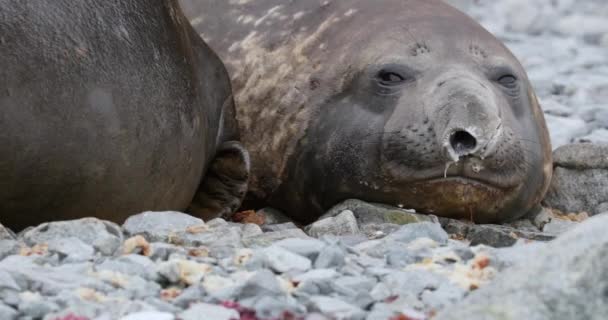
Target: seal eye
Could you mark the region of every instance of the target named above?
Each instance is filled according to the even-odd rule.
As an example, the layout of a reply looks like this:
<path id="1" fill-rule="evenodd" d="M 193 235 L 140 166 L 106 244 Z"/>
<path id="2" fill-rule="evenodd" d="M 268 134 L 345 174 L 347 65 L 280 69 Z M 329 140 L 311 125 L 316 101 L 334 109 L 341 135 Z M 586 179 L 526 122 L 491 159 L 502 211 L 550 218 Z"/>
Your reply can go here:
<path id="1" fill-rule="evenodd" d="M 386 70 L 382 70 L 378 73 L 377 77 L 380 83 L 385 86 L 393 86 L 398 85 L 404 82 L 405 81 L 405 77 L 400 74 L 396 72 Z"/>
<path id="2" fill-rule="evenodd" d="M 508 74 L 500 77 L 499 77 L 497 81 L 502 85 L 508 88 L 512 88 L 516 85 L 517 81 L 517 79 L 515 76 Z"/>

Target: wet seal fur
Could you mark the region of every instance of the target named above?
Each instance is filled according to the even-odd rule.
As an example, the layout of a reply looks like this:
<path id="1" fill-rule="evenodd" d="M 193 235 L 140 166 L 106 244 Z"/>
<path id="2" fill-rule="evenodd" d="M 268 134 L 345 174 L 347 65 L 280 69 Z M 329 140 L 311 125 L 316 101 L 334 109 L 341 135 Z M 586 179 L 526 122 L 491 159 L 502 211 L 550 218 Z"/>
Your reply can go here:
<path id="1" fill-rule="evenodd" d="M 147 210 L 190 210 L 193 214 L 208 218 L 232 212 L 238 208 L 247 187 L 249 160 L 247 152 L 236 140 L 238 136 L 231 86 L 225 67 L 193 29 L 175 0 L 71 1 L 0 0 L 0 221 L 6 226 L 17 229 L 47 221 L 92 216 L 119 222 L 136 213 Z"/>
<path id="2" fill-rule="evenodd" d="M 333 205 L 345 199 L 353 198 L 402 206 L 446 217 L 471 219 L 477 222 L 500 222 L 517 218 L 538 205 L 547 189 L 552 172 L 550 143 L 543 114 L 522 66 L 504 45 L 465 14 L 438 0 L 316 0 L 312 1 L 244 0 L 217 1 L 207 0 L 182 0 L 185 12 L 196 29 L 225 62 L 233 82 L 239 127 L 252 158 L 251 194 L 303 222 L 311 222 Z"/>

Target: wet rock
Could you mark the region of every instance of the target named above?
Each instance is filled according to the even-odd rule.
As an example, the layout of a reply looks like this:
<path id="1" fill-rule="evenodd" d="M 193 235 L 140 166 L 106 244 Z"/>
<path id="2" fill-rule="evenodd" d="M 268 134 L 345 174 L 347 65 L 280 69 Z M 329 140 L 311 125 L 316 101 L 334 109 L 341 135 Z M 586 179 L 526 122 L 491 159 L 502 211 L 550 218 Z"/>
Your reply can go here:
<path id="1" fill-rule="evenodd" d="M 568 213 L 587 212 L 592 215 L 601 213 L 602 205 L 608 202 L 608 144 L 570 144 L 559 148 L 553 153 L 554 163 L 554 173 L 549 190 L 543 202 L 547 206 Z"/>
<path id="2" fill-rule="evenodd" d="M 328 235 L 340 236 L 347 235 L 354 235 L 360 233 L 356 218 L 351 210 L 345 210 L 333 217 L 328 217 L 317 221 L 306 227 L 305 229 L 308 235 L 315 238 L 319 238 Z"/>
<path id="3" fill-rule="evenodd" d="M 603 319 L 608 312 L 608 306 L 605 302 L 605 293 L 608 286 L 608 280 L 598 268 L 608 265 L 608 234 L 605 230 L 608 220 L 608 215 L 600 215 L 590 219 L 551 242 L 534 248 L 533 258 L 520 261 L 491 283 L 469 295 L 464 301 L 441 312 L 438 316 L 437 320 L 464 319 L 499 319 L 503 320 L 516 319 Z"/>
<path id="4" fill-rule="evenodd" d="M 38 244 L 47 243 L 50 241 L 68 238 L 77 238 L 84 243 L 92 245 L 95 250 L 105 255 L 113 255 L 119 248 L 123 240 L 123 235 L 119 226 L 111 222 L 101 220 L 94 218 L 85 218 L 77 220 L 44 223 L 37 227 L 29 229 L 20 234 L 20 239 L 30 246 Z"/>

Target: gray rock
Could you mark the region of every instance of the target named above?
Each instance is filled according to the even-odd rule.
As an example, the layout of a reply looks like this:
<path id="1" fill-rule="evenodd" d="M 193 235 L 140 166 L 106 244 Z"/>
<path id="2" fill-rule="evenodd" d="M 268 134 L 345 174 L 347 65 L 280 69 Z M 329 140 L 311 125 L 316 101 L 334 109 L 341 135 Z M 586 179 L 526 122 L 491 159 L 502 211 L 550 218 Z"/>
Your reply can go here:
<path id="1" fill-rule="evenodd" d="M 49 301 L 45 301 L 39 294 L 35 293 L 27 292 L 21 293 L 21 301 L 18 307 L 19 312 L 23 315 L 34 319 L 38 319 L 44 317 L 45 315 L 58 310 L 59 306 Z"/>
<path id="2" fill-rule="evenodd" d="M 602 213 L 597 209 L 601 209 L 602 204 L 608 202 L 608 144 L 569 144 L 561 147 L 554 151 L 554 173 L 549 190 L 543 201 L 546 206 L 568 213 L 586 212 L 592 215 Z"/>
<path id="3" fill-rule="evenodd" d="M 305 233 L 300 229 L 288 229 L 286 230 L 277 231 L 271 232 L 267 232 L 263 234 L 257 236 L 245 238 L 242 239 L 242 245 L 249 247 L 265 247 L 269 246 L 278 241 L 285 239 L 295 238 L 306 239 L 311 238 Z"/>
<path id="4" fill-rule="evenodd" d="M 441 310 L 447 307 L 455 304 L 459 302 L 464 298 L 467 293 L 468 292 L 461 287 L 448 282 L 443 282 L 439 287 L 432 290 L 424 290 L 420 296 L 420 300 L 431 310 Z"/>
<path id="5" fill-rule="evenodd" d="M 254 276 L 250 278 L 242 288 L 239 296 L 239 300 L 253 297 L 266 296 L 279 296 L 285 294 L 281 288 L 277 279 L 273 272 L 269 270 L 262 270 L 257 272 Z"/>
<path id="6" fill-rule="evenodd" d="M 15 238 L 14 233 L 10 230 L 6 228 L 1 224 L 0 225 L 0 241 L 3 240 L 14 240 Z"/>
<path id="7" fill-rule="evenodd" d="M 239 313 L 235 310 L 229 309 L 222 306 L 203 303 L 199 303 L 191 306 L 185 311 L 180 314 L 179 317 L 182 320 L 199 320 L 203 318 L 206 320 L 232 320 L 240 318 Z"/>
<path id="8" fill-rule="evenodd" d="M 11 320 L 17 319 L 18 313 L 16 310 L 8 306 L 4 305 L 1 302 L 0 305 L 0 319 Z"/>
<path id="9" fill-rule="evenodd" d="M 268 207 L 264 207 L 266 208 L 261 209 L 256 212 L 258 215 L 262 215 L 264 218 L 264 223 L 263 228 L 270 225 L 282 224 L 294 222 L 290 218 L 280 211 L 276 209 Z"/>
<path id="10" fill-rule="evenodd" d="M 453 237 L 460 239 L 465 239 L 470 241 L 472 246 L 483 244 L 495 247 L 505 247 L 513 245 L 520 239 L 524 239 L 542 241 L 552 240 L 555 236 L 548 233 L 521 230 L 511 227 L 503 225 L 480 224 L 478 225 L 457 220 L 442 218 L 440 220 L 444 229 Z"/>
<path id="11" fill-rule="evenodd" d="M 448 240 L 448 234 L 444 231 L 439 223 L 427 222 L 422 222 L 418 223 L 414 223 L 403 225 L 400 229 L 384 238 L 385 241 L 393 241 L 403 243 L 408 243 L 419 238 L 429 238 L 441 244 L 446 244 Z"/>
<path id="12" fill-rule="evenodd" d="M 305 257 L 291 252 L 281 247 L 275 245 L 267 248 L 263 250 L 265 257 L 265 264 L 270 268 L 276 272 L 280 272 L 281 273 L 289 271 L 308 271 L 311 267 L 311 260 Z"/>
<path id="13" fill-rule="evenodd" d="M 374 203 L 370 203 L 355 199 L 349 199 L 333 207 L 324 215 L 319 219 L 324 219 L 330 217 L 334 217 L 346 210 L 352 211 L 359 225 L 362 229 L 365 225 L 377 225 L 385 223 L 401 225 L 428 221 L 429 222 L 436 222 L 436 217 L 428 215 L 417 214 L 411 211 L 383 204 Z"/>
<path id="14" fill-rule="evenodd" d="M 360 308 L 335 298 L 322 296 L 314 296 L 310 298 L 310 303 L 309 307 L 311 311 L 316 311 L 321 313 L 333 319 L 340 320 L 351 320 L 364 319 L 366 313 Z"/>
<path id="15" fill-rule="evenodd" d="M 345 210 L 334 217 L 328 217 L 317 221 L 306 227 L 305 230 L 310 237 L 319 238 L 328 235 L 340 236 L 345 235 L 354 235 L 360 233 L 356 218 L 351 210 Z"/>
<path id="16" fill-rule="evenodd" d="M 608 234 L 604 228 L 608 223 L 608 215 L 603 214 L 592 218 L 562 235 L 557 239 L 542 246 L 537 246 L 532 259 L 526 259 L 505 270 L 503 274 L 488 285 L 472 293 L 462 302 L 446 309 L 438 315 L 437 320 L 462 319 L 498 319 L 502 320 L 517 319 L 584 319 L 595 320 L 604 319 L 608 311 L 608 305 L 605 300 L 605 294 L 608 287 L 608 279 L 603 271 L 608 264 Z"/>
<path id="17" fill-rule="evenodd" d="M 301 282 L 315 280 L 327 280 L 336 278 L 340 274 L 334 269 L 315 269 L 298 275 L 293 277 L 292 280 L 297 282 Z"/>
<path id="18" fill-rule="evenodd" d="M 385 237 L 385 236 L 394 232 L 399 229 L 401 225 L 390 223 L 383 223 L 379 224 L 366 224 L 361 228 L 364 235 L 369 239 L 379 239 Z"/>
<path id="19" fill-rule="evenodd" d="M 111 222 L 101 220 L 94 218 L 85 218 L 77 220 L 44 223 L 37 227 L 25 231 L 20 234 L 20 237 L 27 245 L 32 246 L 36 244 L 47 243 L 50 241 L 73 237 L 79 239 L 84 243 L 92 245 L 96 250 L 105 255 L 113 255 L 119 248 L 123 240 L 123 235 L 119 226 Z"/>
<path id="20" fill-rule="evenodd" d="M 18 242 L 14 240 L 4 239 L 6 240 L 0 240 L 0 261 L 4 259 L 6 257 L 10 255 L 17 254 L 19 251 L 20 246 Z"/>
<path id="21" fill-rule="evenodd" d="M 193 285 L 186 288 L 181 292 L 181 294 L 172 301 L 174 305 L 178 306 L 185 309 L 190 305 L 196 303 L 202 302 L 203 297 L 205 296 L 205 292 L 202 286 L 197 284 L 198 285 Z"/>
<path id="22" fill-rule="evenodd" d="M 180 255 L 185 257 L 187 254 L 185 248 L 162 242 L 154 242 L 150 244 L 150 258 L 153 260 L 164 260 L 162 261 L 168 260 L 170 256 L 175 255 Z"/>
<path id="23" fill-rule="evenodd" d="M 320 252 L 315 260 L 314 265 L 315 269 L 334 268 L 340 268 L 345 264 L 346 250 L 340 246 L 339 243 L 330 243 L 325 246 Z"/>
<path id="24" fill-rule="evenodd" d="M 174 314 L 164 312 L 150 311 L 143 311 L 141 312 L 133 313 L 123 317 L 119 319 L 122 320 L 174 320 L 175 318 Z"/>
<path id="25" fill-rule="evenodd" d="M 245 224 L 241 227 L 242 237 L 245 238 L 254 237 L 259 236 L 263 234 L 263 230 L 258 225 L 254 224 Z"/>
<path id="26" fill-rule="evenodd" d="M 312 238 L 306 237 L 308 238 L 292 238 L 281 240 L 276 242 L 275 245 L 281 247 L 299 255 L 304 256 L 312 260 L 316 258 L 321 250 L 325 247 L 325 243 L 319 240 Z"/>
<path id="27" fill-rule="evenodd" d="M 94 258 L 95 250 L 92 246 L 75 237 L 65 237 L 67 238 L 54 239 L 48 240 L 48 251 L 52 253 L 57 253 L 61 259 L 64 263 L 77 262 L 81 262 L 90 260 Z"/>
<path id="28" fill-rule="evenodd" d="M 141 235 L 151 242 L 169 242 L 169 238 L 173 236 L 177 233 L 182 233 L 191 227 L 199 227 L 204 226 L 204 221 L 200 219 L 181 212 L 165 211 L 167 212 L 145 212 L 129 217 L 124 223 L 122 227 L 128 236 Z"/>
<path id="29" fill-rule="evenodd" d="M 287 223 L 276 224 L 264 225 L 263 224 L 262 229 L 264 232 L 268 232 L 281 231 L 293 229 L 298 229 L 298 227 L 292 222 L 285 222 Z"/>
<path id="30" fill-rule="evenodd" d="M 448 279 L 435 273 L 429 271 L 421 270 L 399 271 L 391 270 L 391 273 L 384 277 L 382 281 L 391 291 L 391 295 L 398 296 L 405 294 L 409 294 L 413 296 L 418 296 L 423 293 L 424 290 L 435 290 L 440 287 L 443 283 L 448 282 Z"/>
<path id="31" fill-rule="evenodd" d="M 9 272 L 0 269 L 0 290 L 5 289 L 10 289 L 18 291 L 22 288 L 18 285 L 10 274 Z"/>
<path id="32" fill-rule="evenodd" d="M 581 223 L 562 219 L 554 218 L 552 220 L 547 223 L 543 226 L 543 232 L 553 235 L 558 235 L 563 233 L 575 227 Z"/>

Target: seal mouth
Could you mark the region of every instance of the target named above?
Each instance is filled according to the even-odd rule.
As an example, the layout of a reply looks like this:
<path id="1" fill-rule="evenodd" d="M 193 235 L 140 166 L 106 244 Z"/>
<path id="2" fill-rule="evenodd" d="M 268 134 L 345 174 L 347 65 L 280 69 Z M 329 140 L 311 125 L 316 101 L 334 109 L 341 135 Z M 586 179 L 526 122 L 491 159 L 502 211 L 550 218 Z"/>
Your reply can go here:
<path id="1" fill-rule="evenodd" d="M 418 183 L 441 183 L 443 182 L 453 184 L 468 185 L 474 187 L 479 187 L 497 190 L 501 190 L 508 189 L 494 181 L 489 179 L 484 179 L 480 178 L 457 175 L 451 175 L 449 176 L 433 177 L 422 180 L 415 181 Z"/>

